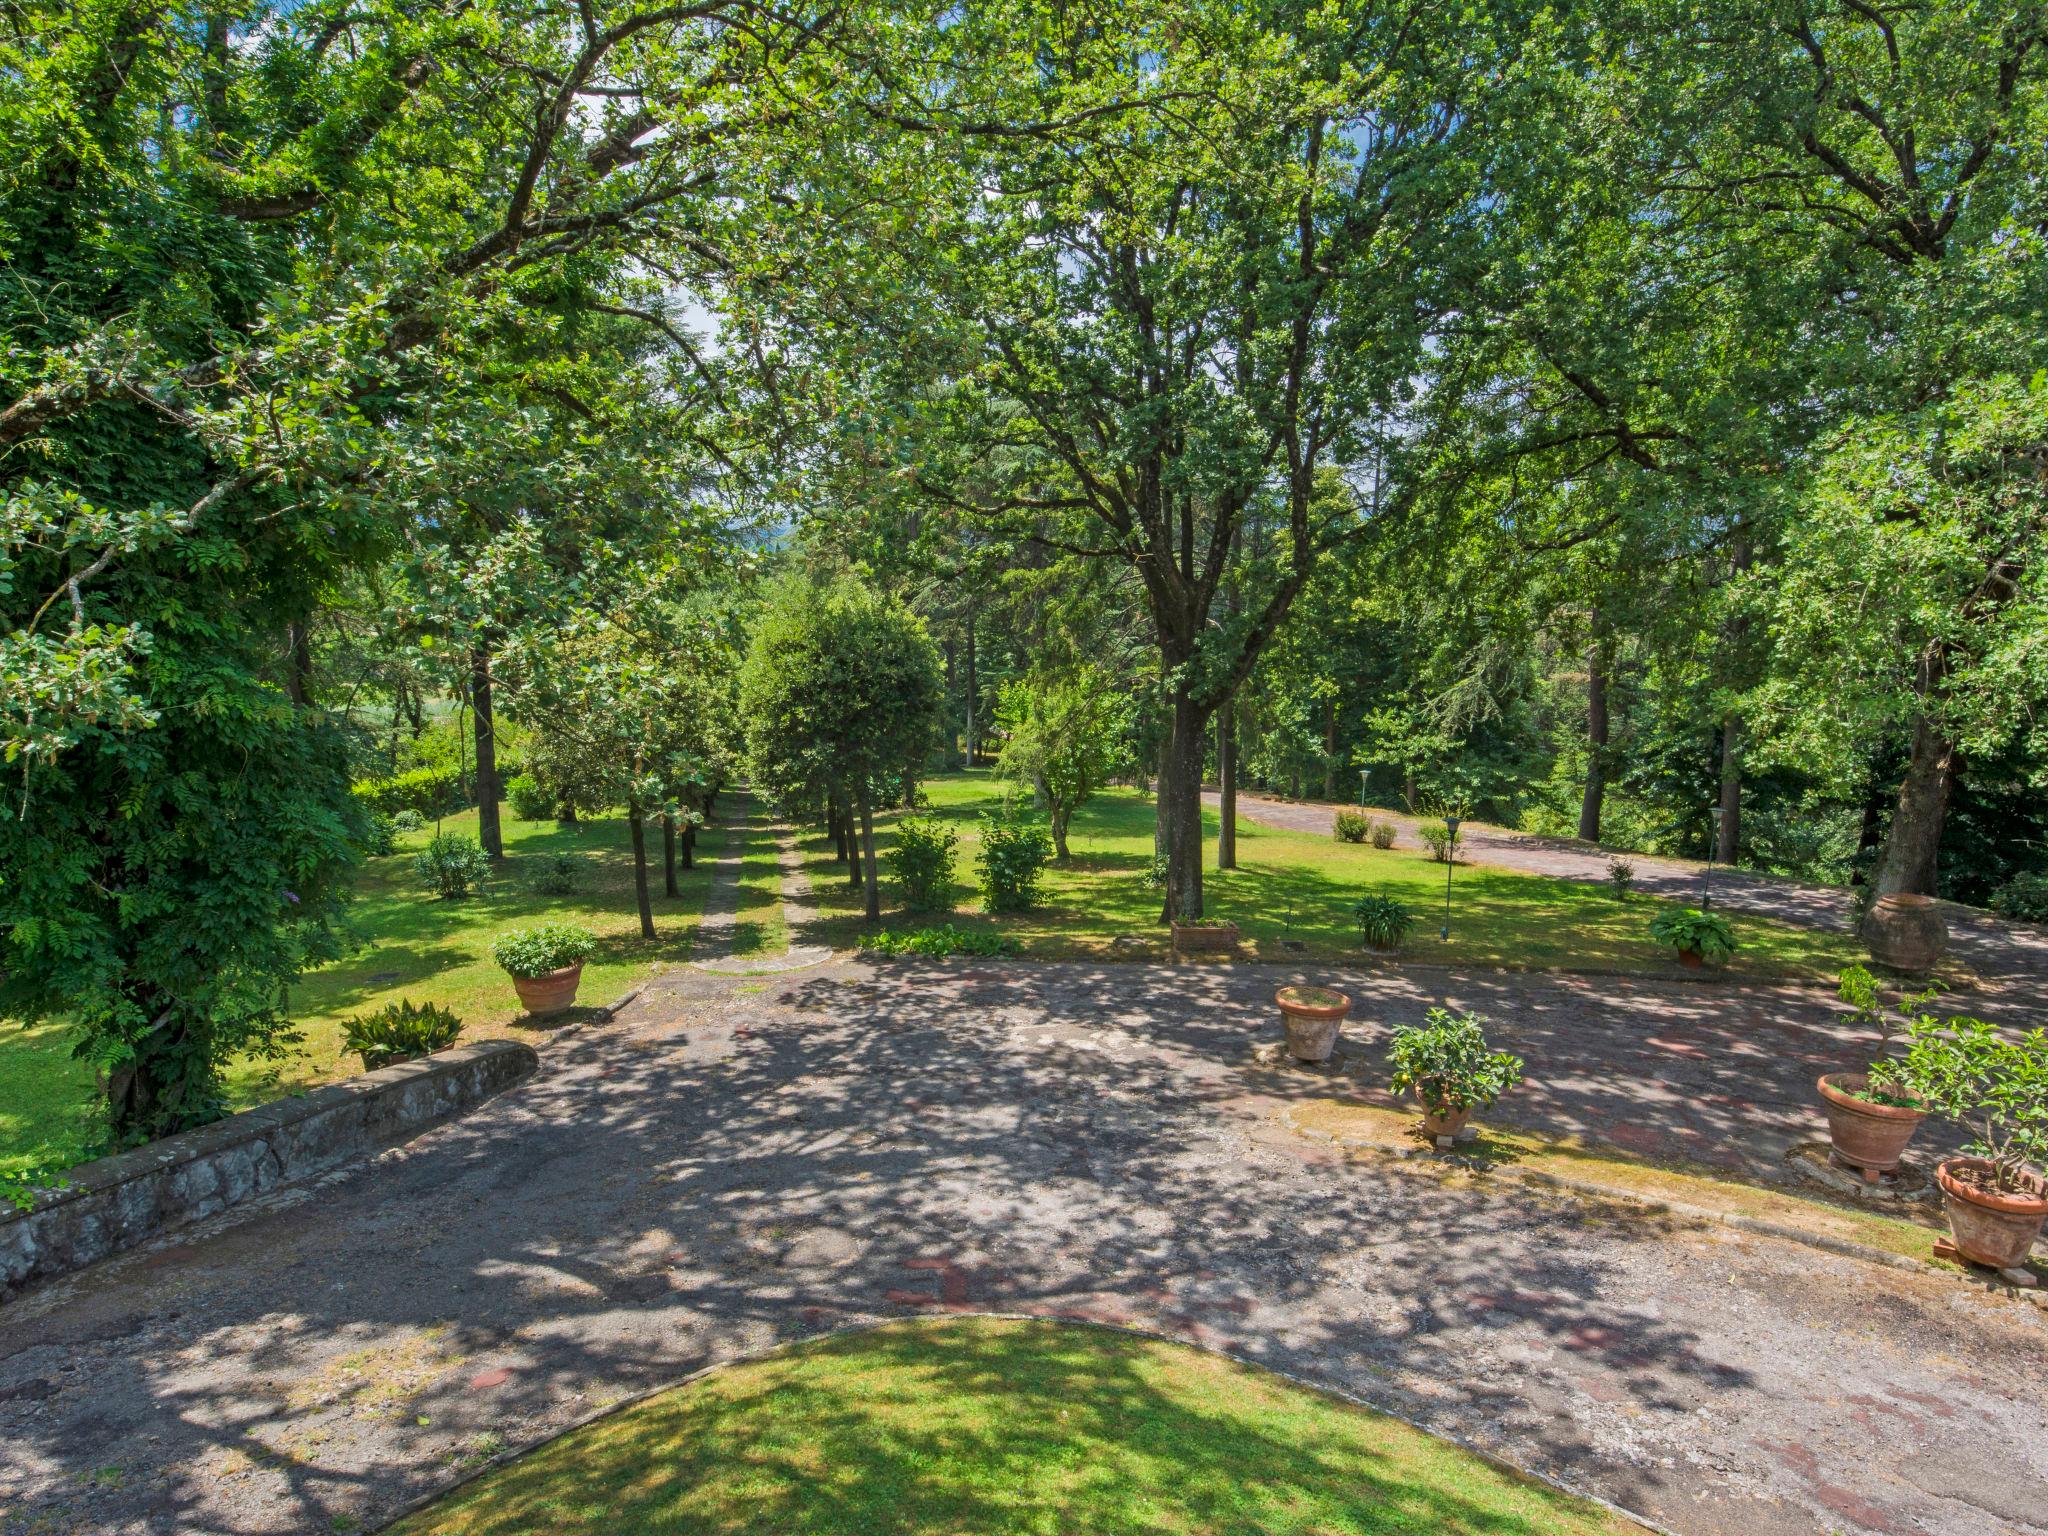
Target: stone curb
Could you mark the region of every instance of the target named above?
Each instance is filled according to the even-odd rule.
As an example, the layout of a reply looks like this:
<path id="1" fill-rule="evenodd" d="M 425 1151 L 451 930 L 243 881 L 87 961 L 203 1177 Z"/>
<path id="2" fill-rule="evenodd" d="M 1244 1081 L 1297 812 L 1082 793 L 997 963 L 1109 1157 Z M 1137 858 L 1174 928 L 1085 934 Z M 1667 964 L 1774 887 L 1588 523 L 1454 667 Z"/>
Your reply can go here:
<path id="1" fill-rule="evenodd" d="M 0 1300 L 9 1299 L 30 1282 L 60 1276 L 135 1247 L 155 1236 L 225 1211 L 257 1195 L 310 1177 L 366 1153 L 381 1150 L 461 1113 L 530 1074 L 539 1064 L 534 1048 L 512 1040 L 493 1039 L 378 1069 L 252 1109 L 203 1127 L 66 1170 L 64 1186 L 37 1191 L 28 1210 L 0 1210 Z"/>
<path id="2" fill-rule="evenodd" d="M 1638 1525 L 1655 1536 L 1679 1536 L 1678 1532 L 1563 1479 L 1525 1467 L 1460 1436 L 1431 1426 L 1344 1389 L 1281 1370 L 1230 1349 L 1219 1349 L 1173 1334 L 1128 1324 L 967 1307 L 954 1310 L 950 1315 L 982 1317 L 1002 1321 L 1053 1323 L 1063 1327 L 1088 1328 L 1196 1349 L 1263 1371 L 1302 1389 L 1333 1398 L 1397 1422 L 1420 1433 L 1454 1445 L 1490 1465 L 1594 1505 Z M 617 1414 L 730 1369 L 769 1360 L 824 1340 L 865 1334 L 918 1321 L 899 1317 L 881 1318 L 785 1341 L 760 1352 L 719 1361 L 588 1411 L 566 1423 L 499 1452 L 435 1490 L 416 1495 L 366 1531 L 366 1536 L 377 1536 L 491 1472 L 495 1472 L 554 1441 Z"/>
<path id="3" fill-rule="evenodd" d="M 1961 1270 L 1845 1239 L 1739 1213 L 1720 1210 L 1594 1181 L 1502 1164 L 1490 1169 L 1488 1174 L 1528 1186 L 1630 1204 L 1651 1213 L 1662 1213 L 1727 1227 L 1861 1261 L 1953 1281 L 1978 1281 L 1988 1289 L 2002 1290 L 2048 1313 L 2048 1288 L 2015 1286 L 1984 1278 L 1972 1270 Z M 1406 1161 L 1433 1155 L 1429 1148 L 1392 1146 L 1378 1142 L 1346 1138 L 1300 1125 L 1286 1109 L 1277 1117 L 1292 1134 L 1334 1146 L 1376 1152 Z"/>

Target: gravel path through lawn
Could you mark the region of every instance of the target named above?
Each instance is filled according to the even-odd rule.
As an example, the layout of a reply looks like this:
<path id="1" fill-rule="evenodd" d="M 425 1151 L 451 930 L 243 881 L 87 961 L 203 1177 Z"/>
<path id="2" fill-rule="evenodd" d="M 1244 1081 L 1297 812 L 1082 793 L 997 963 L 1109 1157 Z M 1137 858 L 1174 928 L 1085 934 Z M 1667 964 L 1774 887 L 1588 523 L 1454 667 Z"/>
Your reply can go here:
<path id="1" fill-rule="evenodd" d="M 1543 837 L 1470 822 L 1459 833 L 1463 860 L 1583 882 L 1606 883 L 1610 858 L 1624 857 L 1635 866 L 1637 889 L 1697 906 L 1704 888 L 1702 864 L 1637 854 L 1620 855 L 1570 839 Z M 2048 926 L 2008 921 L 1986 911 L 1944 902 L 1953 951 L 1997 994 L 2001 1008 L 2023 1008 L 2034 1023 L 2048 1004 Z M 1847 890 L 1718 866 L 1712 872 L 1712 900 L 1717 905 L 1810 928 L 1846 932 L 1851 928 L 1851 896 Z M 1334 804 L 1274 800 L 1239 792 L 1238 815 L 1259 825 L 1333 836 Z M 1406 846 L 1419 846 L 1418 819 L 1403 814 L 1374 811 L 1375 818 L 1393 822 Z M 1220 809 L 1220 795 L 1205 790 L 1205 805 Z"/>
<path id="2" fill-rule="evenodd" d="M 0 1531 L 295 1533 L 363 1529 L 476 1460 L 702 1364 L 863 1320 L 933 1310 L 998 1310 L 1127 1322 L 1220 1348 L 1341 1388 L 1648 1514 L 1687 1536 L 1809 1536 L 1826 1531 L 2008 1536 L 2048 1531 L 2048 1328 L 2039 1309 L 1962 1281 L 1891 1270 L 1749 1235 L 1464 1180 L 1429 1162 L 1356 1162 L 1284 1129 L 1280 1111 L 1346 1084 L 1252 1065 L 1249 1047 L 1278 1033 L 1268 1001 L 1279 967 L 840 961 L 800 975 L 748 979 L 680 969 L 660 977 L 617 1021 L 558 1037 L 534 1079 L 407 1147 L 0 1308 Z M 1360 996 L 1360 1038 L 1442 991 L 1485 1004 L 1569 1067 L 1532 1062 L 1531 1106 L 1627 1102 L 1626 1072 L 1585 1066 L 1565 1036 L 1700 1040 L 1749 1016 L 1828 1028 L 1826 1000 L 1762 988 L 1639 985 L 1617 1011 L 1573 977 L 1394 974 L 1334 978 Z M 1723 1067 L 1733 1085 L 1751 1068 L 1739 1053 Z"/>

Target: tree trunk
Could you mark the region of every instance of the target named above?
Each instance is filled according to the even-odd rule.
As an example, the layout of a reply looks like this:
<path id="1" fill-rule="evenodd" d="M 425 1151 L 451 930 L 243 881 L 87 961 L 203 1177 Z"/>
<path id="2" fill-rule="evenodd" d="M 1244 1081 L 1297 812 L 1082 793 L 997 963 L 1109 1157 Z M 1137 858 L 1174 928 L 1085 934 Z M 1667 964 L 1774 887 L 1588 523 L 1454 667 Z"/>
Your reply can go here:
<path id="1" fill-rule="evenodd" d="M 1731 712 L 1722 723 L 1719 798 L 1721 814 L 1716 855 L 1719 862 L 1731 866 L 1736 864 L 1740 846 L 1742 791 L 1741 764 L 1741 743 L 1743 724 L 1740 715 Z"/>
<path id="2" fill-rule="evenodd" d="M 1600 839 L 1605 785 L 1605 771 L 1610 729 L 1606 674 L 1602 640 L 1596 628 L 1595 637 L 1588 651 L 1587 736 L 1588 758 L 1577 836 L 1585 842 L 1598 843 Z"/>
<path id="3" fill-rule="evenodd" d="M 1413 764 L 1406 764 L 1403 768 L 1403 785 L 1402 790 L 1404 806 L 1409 815 L 1415 815 L 1418 811 L 1418 788 Z"/>
<path id="4" fill-rule="evenodd" d="M 643 818 L 640 808 L 635 804 L 629 806 L 629 824 L 635 876 L 635 891 L 640 923 L 640 931 L 642 939 L 651 940 L 656 937 L 650 897 Z"/>
<path id="5" fill-rule="evenodd" d="M 479 813 L 478 836 L 483 852 L 494 861 L 503 859 L 504 851 L 499 810 L 499 790 L 495 759 L 495 726 L 488 650 L 480 646 L 473 650 L 471 684 L 476 760 L 476 799 Z"/>
<path id="6" fill-rule="evenodd" d="M 966 702 L 964 764 L 968 769 L 976 766 L 976 743 L 978 684 L 977 653 L 974 617 L 970 613 L 966 637 Z"/>
<path id="7" fill-rule="evenodd" d="M 204 1061 L 206 1052 L 195 1049 L 194 1027 L 179 1009 L 161 994 L 153 991 L 140 1003 L 145 1014 L 153 1010 L 157 1023 L 132 1043 L 133 1056 L 108 1072 L 104 1081 L 109 1125 L 116 1147 L 167 1135 L 201 1122 L 200 1101 L 185 1102 L 195 1084 L 192 1079 L 196 1061 Z"/>
<path id="8" fill-rule="evenodd" d="M 663 827 L 665 879 L 665 896 L 675 897 L 680 894 L 677 879 L 677 831 L 673 815 L 663 814 Z"/>
<path id="9" fill-rule="evenodd" d="M 694 868 L 694 848 L 697 836 L 697 824 L 692 821 L 684 827 L 680 837 L 680 862 L 683 869 L 688 870 Z"/>
<path id="10" fill-rule="evenodd" d="M 1333 801 L 1336 797 L 1336 749 L 1337 737 L 1336 700 L 1333 696 L 1325 699 L 1324 762 L 1324 772 L 1322 797 L 1325 802 Z"/>
<path id="11" fill-rule="evenodd" d="M 1159 822 L 1166 836 L 1168 866 L 1165 911 L 1167 921 L 1198 921 L 1203 915 L 1201 789 L 1207 722 L 1202 711 L 1185 692 L 1178 692 L 1173 701 L 1173 726 L 1162 762 Z"/>
<path id="12" fill-rule="evenodd" d="M 1224 870 L 1235 869 L 1235 834 L 1237 783 L 1237 766 L 1234 721 L 1234 702 L 1222 705 L 1218 713 L 1219 837 L 1217 851 L 1217 869 Z"/>
<path id="13" fill-rule="evenodd" d="M 310 624 L 294 622 L 287 627 L 288 666 L 287 671 L 287 693 L 294 704 L 304 707 L 311 703 L 311 681 Z"/>
<path id="14" fill-rule="evenodd" d="M 837 793 L 833 791 L 828 794 L 827 811 L 828 833 L 833 843 L 835 861 L 844 864 L 850 859 L 849 840 L 846 833 L 844 815 Z"/>
<path id="15" fill-rule="evenodd" d="M 864 790 L 859 797 L 859 814 L 862 855 L 865 877 L 865 892 L 864 915 L 868 922 L 877 922 L 880 916 L 879 890 L 871 811 L 868 794 Z"/>
<path id="16" fill-rule="evenodd" d="M 1051 799 L 1048 803 L 1050 828 L 1058 860 L 1065 861 L 1070 858 L 1067 835 L 1071 814 L 1071 808 Z"/>
<path id="17" fill-rule="evenodd" d="M 1911 753 L 1879 860 L 1876 894 L 1938 894 L 1939 846 L 1959 767 L 1959 751 L 1922 716 L 1915 723 Z"/>

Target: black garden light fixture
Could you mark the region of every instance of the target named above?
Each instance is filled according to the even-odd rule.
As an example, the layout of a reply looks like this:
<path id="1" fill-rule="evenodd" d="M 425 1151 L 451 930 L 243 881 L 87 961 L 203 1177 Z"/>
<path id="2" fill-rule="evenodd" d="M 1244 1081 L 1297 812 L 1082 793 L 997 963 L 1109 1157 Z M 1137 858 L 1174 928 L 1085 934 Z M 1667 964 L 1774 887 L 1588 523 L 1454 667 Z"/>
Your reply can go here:
<path id="1" fill-rule="evenodd" d="M 1446 893 L 1444 921 L 1439 934 L 1441 939 L 1448 940 L 1450 932 L 1451 893 L 1452 875 L 1455 864 L 1456 842 L 1460 820 L 1457 815 L 1446 815 L 1443 819 L 1448 836 L 1445 850 L 1446 864 Z"/>

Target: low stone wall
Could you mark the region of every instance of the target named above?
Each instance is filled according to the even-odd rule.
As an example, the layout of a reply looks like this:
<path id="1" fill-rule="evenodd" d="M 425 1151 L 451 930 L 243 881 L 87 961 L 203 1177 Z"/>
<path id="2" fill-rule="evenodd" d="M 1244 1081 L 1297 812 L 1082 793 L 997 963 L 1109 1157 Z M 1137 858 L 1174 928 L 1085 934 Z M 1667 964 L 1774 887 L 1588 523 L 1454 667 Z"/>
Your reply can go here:
<path id="1" fill-rule="evenodd" d="M 532 1047 L 501 1039 L 469 1045 L 377 1070 L 67 1171 L 65 1187 L 41 1192 L 32 1210 L 0 1209 L 0 1300 L 33 1282 L 73 1271 L 178 1227 L 216 1214 L 259 1194 L 395 1144 L 469 1108 L 531 1073 L 538 1063 Z"/>

